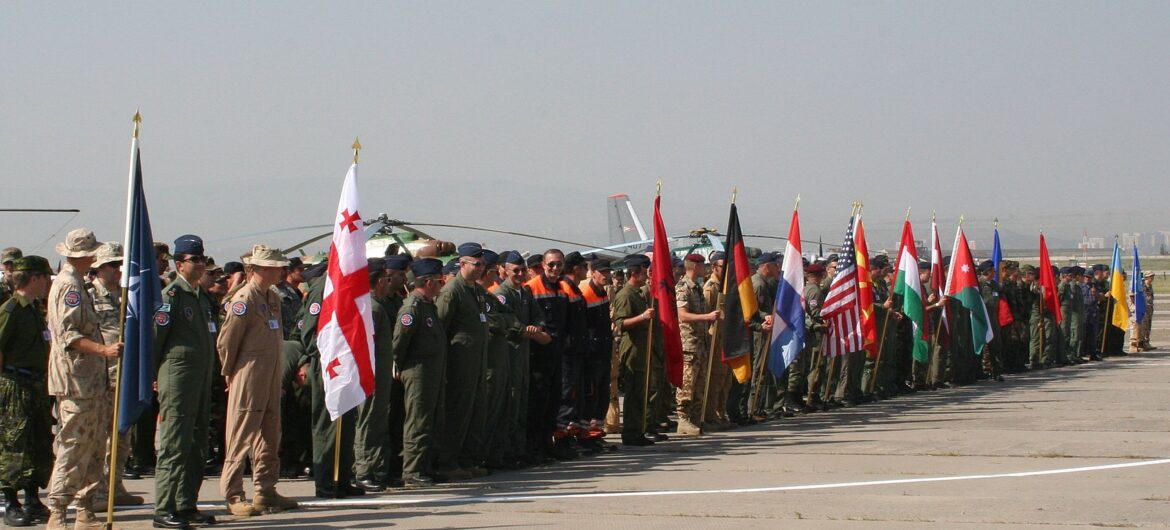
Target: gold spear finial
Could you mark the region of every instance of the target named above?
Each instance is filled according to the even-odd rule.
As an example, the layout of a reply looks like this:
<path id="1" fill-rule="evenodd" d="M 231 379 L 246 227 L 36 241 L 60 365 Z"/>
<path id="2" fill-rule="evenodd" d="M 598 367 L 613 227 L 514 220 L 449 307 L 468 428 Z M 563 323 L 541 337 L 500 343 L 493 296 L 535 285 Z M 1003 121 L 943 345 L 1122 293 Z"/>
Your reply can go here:
<path id="1" fill-rule="evenodd" d="M 132 119 L 133 123 L 133 138 L 138 138 L 139 136 L 140 123 L 142 119 L 140 113 L 138 109 L 136 111 Z"/>
<path id="2" fill-rule="evenodd" d="M 353 158 L 353 163 L 357 164 L 359 160 L 359 153 L 363 146 L 360 143 L 359 138 L 355 136 L 355 140 L 351 147 L 354 151 Z"/>
<path id="3" fill-rule="evenodd" d="M 731 201 L 733 205 L 736 201 L 738 191 L 737 187 L 733 187 Z"/>
<path id="4" fill-rule="evenodd" d="M 998 229 L 998 225 L 999 221 L 998 222 L 998 217 L 995 217 L 994 220 L 994 226 L 997 230 Z"/>

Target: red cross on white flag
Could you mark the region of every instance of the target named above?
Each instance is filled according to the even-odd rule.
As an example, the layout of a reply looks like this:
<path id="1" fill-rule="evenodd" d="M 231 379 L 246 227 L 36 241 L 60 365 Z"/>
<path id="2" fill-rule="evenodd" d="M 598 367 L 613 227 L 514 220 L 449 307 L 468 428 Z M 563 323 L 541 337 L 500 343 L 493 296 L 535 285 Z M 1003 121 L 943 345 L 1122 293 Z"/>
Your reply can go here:
<path id="1" fill-rule="evenodd" d="M 359 211 L 357 187 L 357 163 L 349 168 L 342 188 L 328 260 L 327 275 L 317 337 L 325 394 L 325 405 L 333 420 L 361 403 L 374 392 L 374 340 L 368 266 L 365 254 L 365 243 Z"/>

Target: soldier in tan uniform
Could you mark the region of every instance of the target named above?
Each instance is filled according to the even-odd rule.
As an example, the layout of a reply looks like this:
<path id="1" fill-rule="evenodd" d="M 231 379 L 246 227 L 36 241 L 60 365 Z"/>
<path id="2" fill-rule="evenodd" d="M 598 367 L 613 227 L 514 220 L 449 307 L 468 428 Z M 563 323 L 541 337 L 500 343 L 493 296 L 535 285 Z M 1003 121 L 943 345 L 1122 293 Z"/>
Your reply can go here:
<path id="1" fill-rule="evenodd" d="M 112 344 L 119 341 L 121 333 L 120 311 L 121 293 L 120 281 L 122 273 L 121 269 L 123 261 L 123 245 L 117 242 L 105 242 L 98 249 L 92 269 L 96 273 L 94 281 L 87 287 L 100 321 L 101 333 L 106 344 Z M 125 488 L 120 473 L 130 455 L 130 432 L 118 436 L 117 462 L 115 466 L 115 506 L 140 505 L 144 503 L 143 497 L 130 494 Z M 107 506 L 108 484 L 111 451 L 108 443 L 101 477 L 94 492 L 93 506 L 95 511 L 104 511 Z M 118 384 L 115 363 L 110 363 L 110 380 L 111 390 Z"/>
<path id="2" fill-rule="evenodd" d="M 227 302 L 228 311 L 217 341 L 222 370 L 228 390 L 226 428 L 225 455 L 220 487 L 230 512 L 238 516 L 257 515 L 267 510 L 280 510 L 296 508 L 298 503 L 277 493 L 275 489 L 280 469 L 278 453 L 281 431 L 280 398 L 283 370 L 282 342 L 283 338 L 280 297 L 273 288 L 280 280 L 288 263 L 279 250 L 256 244 L 249 259 L 250 271 L 247 283 Z M 250 458 L 255 495 L 252 504 L 246 501 L 243 484 L 245 458 Z"/>
<path id="3" fill-rule="evenodd" d="M 51 530 L 65 529 L 67 508 L 77 495 L 77 518 L 75 528 L 102 528 L 92 510 L 92 495 L 103 469 L 102 464 L 111 424 L 112 394 L 109 383 L 108 365 L 121 354 L 122 342 L 105 344 L 93 301 L 85 287 L 84 278 L 94 262 L 99 244 L 90 230 L 76 229 L 68 233 L 65 241 L 56 245 L 56 252 L 67 259 L 54 280 L 47 301 L 51 345 L 47 384 L 49 394 L 56 396 L 59 428 L 54 444 L 56 457 L 48 492 L 50 515 L 47 527 Z"/>
<path id="4" fill-rule="evenodd" d="M 684 261 L 684 274 L 676 286 L 676 298 L 683 351 L 683 382 L 676 395 L 678 420 L 677 433 L 681 435 L 696 436 L 700 434 L 701 401 L 705 383 L 709 351 L 708 326 L 717 319 L 718 311 L 708 311 L 703 295 L 703 290 L 700 284 L 706 272 L 705 258 L 697 254 L 689 254 Z"/>
<path id="5" fill-rule="evenodd" d="M 706 414 L 704 421 L 710 424 L 702 426 L 711 430 L 723 430 L 734 428 L 735 424 L 729 420 L 726 409 L 731 387 L 731 373 L 726 364 L 721 361 L 721 352 L 717 348 L 714 361 L 708 360 L 708 364 L 711 368 L 710 381 L 710 388 L 703 392 L 707 395 Z M 717 251 L 709 255 L 710 272 L 703 287 L 704 306 L 718 311 L 722 306 L 722 279 L 726 262 L 725 252 Z M 709 326 L 709 340 L 719 340 L 717 336 L 718 325 Z"/>

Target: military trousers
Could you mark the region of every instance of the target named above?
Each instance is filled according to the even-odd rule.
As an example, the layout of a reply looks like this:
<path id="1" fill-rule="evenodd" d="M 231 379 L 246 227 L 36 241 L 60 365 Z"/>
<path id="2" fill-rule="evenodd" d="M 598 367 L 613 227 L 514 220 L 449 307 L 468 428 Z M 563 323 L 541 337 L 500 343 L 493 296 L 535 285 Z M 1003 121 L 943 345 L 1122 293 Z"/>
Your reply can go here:
<path id="1" fill-rule="evenodd" d="M 376 481 L 385 481 L 387 476 L 389 445 L 390 399 L 394 382 L 393 375 L 393 361 L 390 352 L 375 352 L 375 392 L 358 407 L 354 432 L 354 474 L 360 479 L 372 479 Z"/>
<path id="2" fill-rule="evenodd" d="M 701 413 L 700 407 L 703 396 L 705 379 L 707 352 L 698 349 L 694 351 L 683 351 L 683 363 L 682 386 L 678 388 L 676 395 L 677 413 L 680 419 L 687 419 L 693 422 L 699 422 Z"/>
<path id="3" fill-rule="evenodd" d="M 1074 311 L 1070 309 L 1066 311 L 1062 308 L 1063 317 L 1060 325 L 1065 344 L 1065 351 L 1066 360 L 1071 361 L 1076 360 L 1079 356 L 1081 349 L 1081 342 L 1083 338 L 1083 314 L 1078 311 Z"/>
<path id="4" fill-rule="evenodd" d="M 111 425 L 112 393 L 105 392 L 94 397 L 80 398 L 65 396 L 57 396 L 58 432 L 54 442 L 55 462 L 49 483 L 48 496 L 50 506 L 63 508 L 67 506 L 78 496 L 78 506 L 90 507 L 94 491 L 102 473 L 102 463 Z"/>
<path id="5" fill-rule="evenodd" d="M 243 478 L 246 459 L 251 461 L 253 487 L 256 493 L 272 492 L 279 479 L 279 452 L 281 433 L 280 394 L 282 372 L 274 363 L 266 362 L 248 363 L 248 368 L 237 371 L 228 387 L 225 452 L 224 464 L 220 479 L 220 492 L 227 501 L 244 498 Z M 267 384 L 257 385 L 272 390 L 268 395 L 257 395 L 250 386 L 249 378 L 269 378 Z"/>
<path id="6" fill-rule="evenodd" d="M 439 420 L 446 368 L 446 358 L 444 354 L 429 354 L 425 355 L 412 355 L 398 361 L 404 395 L 404 416 L 402 446 L 402 478 L 416 478 L 433 473 L 439 450 Z"/>
<path id="7" fill-rule="evenodd" d="M 511 359 L 511 349 L 504 337 L 493 336 L 490 340 L 486 359 L 483 382 L 482 419 L 476 426 L 476 439 L 470 440 L 480 448 L 478 458 L 494 465 L 503 464 L 502 460 L 506 453 L 507 435 L 506 425 L 509 381 L 511 373 L 510 365 Z"/>
<path id="8" fill-rule="evenodd" d="M 1029 346 L 1030 359 L 1033 368 L 1053 363 L 1057 360 L 1058 349 L 1057 340 L 1057 328 L 1054 318 L 1049 315 L 1045 315 L 1042 320 L 1039 316 L 1034 316 L 1030 319 L 1029 328 L 1031 332 Z"/>
<path id="9" fill-rule="evenodd" d="M 515 459 L 524 456 L 527 452 L 528 392 L 529 378 L 529 354 L 519 348 L 509 348 L 509 372 L 507 380 L 507 387 L 506 400 L 503 406 L 505 417 L 500 430 L 505 440 L 502 447 L 505 457 Z"/>
<path id="10" fill-rule="evenodd" d="M 155 510 L 156 516 L 196 508 L 208 450 L 212 369 L 211 356 L 216 354 L 212 352 L 177 354 L 173 352 L 162 361 L 158 374 L 159 417 L 158 422 L 158 446 L 155 483 L 156 493 Z"/>
<path id="11" fill-rule="evenodd" d="M 696 394 L 696 399 L 706 400 L 706 407 L 705 418 L 700 418 L 704 421 L 727 421 L 726 405 L 727 401 L 727 393 L 730 387 L 730 371 L 726 365 L 721 362 L 719 350 L 716 350 L 713 361 L 709 356 L 704 366 L 704 370 L 710 369 L 710 374 L 704 374 L 704 380 L 709 380 L 709 388 Z"/>
<path id="12" fill-rule="evenodd" d="M 0 488 L 24 489 L 29 488 L 43 488 L 48 484 L 53 465 L 51 404 L 43 380 L 7 374 L 1 374 L 0 379 Z"/>
<path id="13" fill-rule="evenodd" d="M 861 397 L 861 384 L 862 374 L 866 360 L 867 352 L 863 350 L 846 354 L 841 357 L 839 376 L 836 381 L 836 385 L 833 397 L 838 400 L 857 399 Z"/>
<path id="14" fill-rule="evenodd" d="M 534 455 L 546 454 L 551 448 L 552 436 L 556 426 L 556 416 L 559 410 L 561 381 L 561 353 L 553 349 L 542 349 L 533 352 L 530 358 L 527 429 L 527 443 L 529 452 Z"/>
<path id="15" fill-rule="evenodd" d="M 348 484 L 353 477 L 354 455 L 354 444 L 358 412 L 355 408 L 339 417 L 341 425 L 341 444 L 337 444 L 336 434 L 337 422 L 332 420 L 325 405 L 325 395 L 319 355 L 311 357 L 307 377 L 311 392 L 313 475 L 316 489 L 326 492 L 334 491 L 335 452 L 340 451 L 337 469 L 337 483 Z"/>
<path id="16" fill-rule="evenodd" d="M 562 354 L 561 370 L 560 401 L 557 417 L 558 428 L 562 428 L 570 423 L 579 422 L 582 395 L 584 355 L 578 352 Z"/>
<path id="17" fill-rule="evenodd" d="M 483 375 L 485 363 L 485 347 L 482 343 L 478 346 L 453 343 L 448 347 L 447 384 L 444 393 L 443 437 L 440 447 L 440 469 L 450 469 L 474 465 L 476 449 L 467 444 L 469 434 L 472 430 L 478 400 L 483 397 Z M 477 432 L 472 438 L 478 438 Z"/>
<path id="18" fill-rule="evenodd" d="M 580 415 L 583 420 L 602 422 L 606 416 L 610 392 L 610 381 L 611 361 L 608 345 L 599 352 L 591 352 L 584 358 L 583 373 L 583 396 Z"/>

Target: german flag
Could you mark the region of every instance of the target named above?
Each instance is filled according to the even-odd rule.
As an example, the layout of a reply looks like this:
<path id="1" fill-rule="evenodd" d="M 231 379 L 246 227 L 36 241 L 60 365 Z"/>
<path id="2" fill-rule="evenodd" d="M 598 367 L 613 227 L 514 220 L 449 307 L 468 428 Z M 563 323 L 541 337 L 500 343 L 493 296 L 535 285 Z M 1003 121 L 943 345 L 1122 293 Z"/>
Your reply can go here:
<path id="1" fill-rule="evenodd" d="M 745 383 L 751 378 L 751 335 L 748 324 L 759 310 L 751 281 L 751 269 L 744 244 L 736 207 L 732 202 L 725 246 L 727 254 L 722 282 L 724 305 L 724 316 L 722 334 L 723 362 L 731 368 L 738 382 Z"/>

